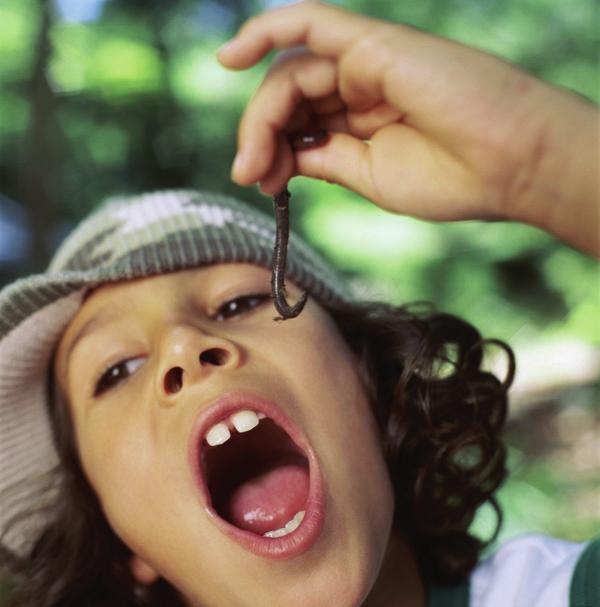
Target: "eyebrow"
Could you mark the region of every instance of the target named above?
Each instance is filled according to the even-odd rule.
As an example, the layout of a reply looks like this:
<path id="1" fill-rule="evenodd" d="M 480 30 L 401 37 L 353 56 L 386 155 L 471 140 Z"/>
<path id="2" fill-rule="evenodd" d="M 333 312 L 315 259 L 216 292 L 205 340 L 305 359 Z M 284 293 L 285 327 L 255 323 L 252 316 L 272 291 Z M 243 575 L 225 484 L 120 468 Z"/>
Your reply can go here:
<path id="1" fill-rule="evenodd" d="M 86 321 L 76 334 L 68 348 L 65 359 L 65 363 L 68 365 L 72 354 L 78 344 L 86 337 L 97 331 L 106 325 L 111 321 L 115 319 L 120 311 L 119 307 L 113 305 L 104 309 Z"/>

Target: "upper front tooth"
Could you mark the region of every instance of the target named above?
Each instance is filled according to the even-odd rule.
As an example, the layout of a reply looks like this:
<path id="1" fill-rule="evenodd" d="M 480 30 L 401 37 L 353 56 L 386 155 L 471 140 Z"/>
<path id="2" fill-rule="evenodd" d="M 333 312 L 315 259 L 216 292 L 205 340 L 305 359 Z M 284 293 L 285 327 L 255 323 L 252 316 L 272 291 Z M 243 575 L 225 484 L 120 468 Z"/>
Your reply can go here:
<path id="1" fill-rule="evenodd" d="M 239 432 L 246 432 L 256 427 L 259 423 L 259 418 L 255 412 L 250 410 L 241 410 L 232 415 L 230 418 L 235 428 Z"/>
<path id="2" fill-rule="evenodd" d="M 216 424 L 210 428 L 206 435 L 206 440 L 210 446 L 214 446 L 219 445 L 225 443 L 229 439 L 231 435 L 227 424 L 221 422 Z"/>

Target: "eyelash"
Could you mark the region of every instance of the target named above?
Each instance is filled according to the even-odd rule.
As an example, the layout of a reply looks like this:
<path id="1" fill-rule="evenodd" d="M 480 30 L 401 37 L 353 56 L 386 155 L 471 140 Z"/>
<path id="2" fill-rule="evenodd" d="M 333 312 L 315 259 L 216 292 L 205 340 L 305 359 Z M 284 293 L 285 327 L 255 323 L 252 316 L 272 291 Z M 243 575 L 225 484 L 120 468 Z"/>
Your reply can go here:
<path id="1" fill-rule="evenodd" d="M 94 389 L 93 396 L 97 397 L 114 388 L 126 378 L 114 375 L 114 372 L 124 367 L 133 361 L 141 359 L 141 357 L 133 357 L 135 358 L 125 359 L 109 367 L 104 371 L 103 371 L 98 379 L 94 384 Z"/>
<path id="2" fill-rule="evenodd" d="M 271 298 L 270 293 L 263 293 L 259 294 L 252 294 L 234 298 L 223 303 L 212 316 L 213 320 L 222 321 L 228 320 L 237 316 L 243 316 L 255 309 L 259 307 Z M 93 397 L 96 398 L 116 387 L 123 381 L 125 381 L 131 374 L 126 377 L 115 376 L 115 371 L 123 368 L 130 363 L 142 357 L 132 357 L 134 358 L 125 359 L 111 365 L 102 372 L 94 383 Z"/>
<path id="3" fill-rule="evenodd" d="M 213 316 L 214 320 L 226 320 L 235 316 L 243 316 L 261 305 L 272 298 L 270 293 L 261 293 L 259 294 L 251 294 L 233 298 L 223 303 L 217 310 Z M 224 311 L 230 304 L 234 304 L 233 309 L 228 312 Z M 242 301 L 244 305 L 244 309 L 240 309 L 238 305 Z"/>

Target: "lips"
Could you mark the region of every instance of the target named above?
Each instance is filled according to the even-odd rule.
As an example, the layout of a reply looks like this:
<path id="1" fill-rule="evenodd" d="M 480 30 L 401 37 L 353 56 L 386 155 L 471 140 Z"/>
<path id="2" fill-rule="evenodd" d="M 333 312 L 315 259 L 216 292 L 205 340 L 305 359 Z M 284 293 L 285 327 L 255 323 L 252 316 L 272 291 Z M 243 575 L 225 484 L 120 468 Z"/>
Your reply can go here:
<path id="1" fill-rule="evenodd" d="M 255 394 L 243 392 L 229 392 L 210 404 L 199 416 L 190 435 L 188 454 L 202 503 L 211 520 L 220 531 L 243 548 L 256 555 L 273 559 L 283 559 L 295 557 L 307 551 L 318 539 L 325 519 L 325 507 L 323 478 L 316 455 L 301 429 L 289 419 L 275 403 Z M 281 473 L 282 478 L 291 478 L 295 485 L 290 491 L 302 496 L 304 515 L 298 514 L 285 527 L 289 530 L 279 529 L 266 537 L 262 534 L 266 528 L 260 520 L 255 526 L 246 523 L 246 529 L 232 523 L 235 519 L 223 505 L 234 493 L 233 487 L 221 478 L 226 468 L 241 470 L 240 474 L 249 474 L 265 466 L 264 455 L 255 449 L 261 441 L 274 441 L 283 471 L 293 460 L 296 475 L 302 476 L 301 462 L 308 467 L 308 485 L 305 499 L 306 488 L 299 489 L 300 480 L 296 481 L 293 472 Z M 251 430 L 248 434 L 257 433 L 251 439 L 243 438 L 247 457 L 241 457 L 231 445 L 209 447 L 204 439 L 209 431 L 214 434 L 214 428 L 223 429 L 229 424 L 233 414 L 239 415 L 239 411 L 254 411 L 258 416 L 264 429 Z M 243 494 L 247 496 L 253 490 L 246 490 Z M 267 484 L 274 481 L 262 481 Z"/>

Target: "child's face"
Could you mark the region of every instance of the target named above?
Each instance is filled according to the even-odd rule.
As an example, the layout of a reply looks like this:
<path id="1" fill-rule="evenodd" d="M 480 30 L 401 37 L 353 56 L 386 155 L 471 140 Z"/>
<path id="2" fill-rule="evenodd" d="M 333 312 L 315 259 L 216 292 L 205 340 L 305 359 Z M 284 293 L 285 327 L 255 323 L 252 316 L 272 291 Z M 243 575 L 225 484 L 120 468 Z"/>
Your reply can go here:
<path id="1" fill-rule="evenodd" d="M 69 402 L 83 469 L 98 495 L 111 526 L 135 554 L 133 570 L 140 580 L 152 581 L 155 573 L 168 579 L 194 606 L 312 606 L 328 604 L 333 596 L 337 606 L 359 604 L 376 577 L 390 532 L 394 503 L 377 432 L 355 358 L 328 315 L 311 299 L 298 319 L 274 323 L 275 312 L 270 299 L 270 271 L 248 264 L 224 264 L 101 287 L 91 294 L 69 326 L 59 346 L 55 371 L 60 385 Z M 274 403 L 305 437 L 314 452 L 323 481 L 325 507 L 321 531 L 297 554 L 281 559 L 264 557 L 227 534 L 205 507 L 190 453 L 201 440 L 194 437 L 200 415 L 225 393 L 255 395 Z M 242 301 L 242 314 L 224 303 L 253 293 L 265 297 Z M 96 389 L 97 378 L 111 366 L 113 370 Z M 289 299 L 295 301 L 300 291 L 288 284 Z M 318 476 L 317 468 L 311 466 L 310 483 Z M 75 339 L 86 325 L 85 337 Z"/>

